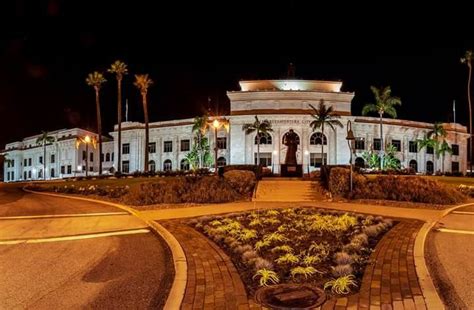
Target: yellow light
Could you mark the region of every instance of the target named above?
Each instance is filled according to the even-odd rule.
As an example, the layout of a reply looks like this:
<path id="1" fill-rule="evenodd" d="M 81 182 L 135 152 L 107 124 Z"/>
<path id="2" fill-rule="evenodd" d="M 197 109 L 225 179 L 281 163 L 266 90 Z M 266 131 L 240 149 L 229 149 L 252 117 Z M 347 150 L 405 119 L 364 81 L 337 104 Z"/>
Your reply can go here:
<path id="1" fill-rule="evenodd" d="M 216 119 L 215 119 L 212 124 L 213 124 L 214 129 L 215 128 L 219 128 L 220 124 L 218 120 Z"/>
<path id="2" fill-rule="evenodd" d="M 90 135 L 89 137 L 88 134 L 85 138 L 85 143 L 90 143 L 91 141 Z"/>

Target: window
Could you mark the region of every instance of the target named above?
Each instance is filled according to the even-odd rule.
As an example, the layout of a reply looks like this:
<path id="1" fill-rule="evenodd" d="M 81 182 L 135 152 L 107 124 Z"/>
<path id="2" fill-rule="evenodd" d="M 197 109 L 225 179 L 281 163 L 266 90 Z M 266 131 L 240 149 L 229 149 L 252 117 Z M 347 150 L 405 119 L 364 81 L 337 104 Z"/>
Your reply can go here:
<path id="1" fill-rule="evenodd" d="M 111 156 L 111 160 L 113 163 L 114 159 L 114 152 L 112 152 Z"/>
<path id="2" fill-rule="evenodd" d="M 92 166 L 90 166 L 89 169 L 90 172 L 93 172 L 94 171 L 94 167 Z"/>
<path id="3" fill-rule="evenodd" d="M 125 173 L 129 173 L 129 161 L 122 161 L 122 172 Z"/>
<path id="4" fill-rule="evenodd" d="M 317 152 L 319 153 L 310 153 L 310 166 L 317 168 L 320 168 L 322 164 L 322 160 L 321 153 Z M 324 161 L 327 162 L 327 155 L 328 154 L 324 153 Z"/>
<path id="5" fill-rule="evenodd" d="M 7 181 L 10 181 L 10 172 L 7 172 Z"/>
<path id="6" fill-rule="evenodd" d="M 180 141 L 181 145 L 180 144 L 180 149 L 182 152 L 189 151 L 190 149 L 190 140 L 188 139 L 186 140 L 182 140 Z"/>
<path id="7" fill-rule="evenodd" d="M 226 161 L 225 157 L 219 157 L 217 160 L 217 165 L 218 167 L 222 167 L 226 165 Z"/>
<path id="8" fill-rule="evenodd" d="M 397 152 L 401 152 L 401 141 L 399 140 L 392 140 L 391 144 L 395 147 Z"/>
<path id="9" fill-rule="evenodd" d="M 416 172 L 418 172 L 417 165 L 417 161 L 415 160 L 410 160 L 409 164 L 410 165 L 408 166 Z"/>
<path id="10" fill-rule="evenodd" d="M 86 171 L 86 166 L 84 164 L 82 167 L 82 171 Z"/>
<path id="11" fill-rule="evenodd" d="M 69 165 L 67 167 L 67 174 L 71 174 L 72 172 L 72 167 L 73 166 Z"/>
<path id="12" fill-rule="evenodd" d="M 54 178 L 55 176 L 55 169 L 53 168 L 51 168 L 50 175 L 51 178 Z"/>
<path id="13" fill-rule="evenodd" d="M 458 156 L 459 154 L 459 145 L 457 144 L 452 144 L 452 155 Z"/>
<path id="14" fill-rule="evenodd" d="M 14 171 L 11 171 L 11 180 L 14 180 L 15 179 L 14 175 Z"/>
<path id="15" fill-rule="evenodd" d="M 172 152 L 172 141 L 164 141 L 164 152 Z"/>
<path id="16" fill-rule="evenodd" d="M 32 164 L 32 160 L 30 157 L 28 160 L 28 166 L 31 166 Z"/>
<path id="17" fill-rule="evenodd" d="M 272 166 L 272 153 L 270 152 L 266 152 L 268 153 L 260 153 L 260 164 L 265 167 L 265 166 L 267 167 Z M 254 161 L 256 165 L 258 164 L 257 159 L 257 153 L 254 153 Z"/>
<path id="18" fill-rule="evenodd" d="M 373 141 L 373 150 L 378 151 L 382 150 L 381 149 L 381 139 L 379 138 L 374 138 Z"/>
<path id="19" fill-rule="evenodd" d="M 122 154 L 130 154 L 130 144 L 128 143 L 126 143 L 122 145 Z"/>
<path id="20" fill-rule="evenodd" d="M 356 138 L 355 141 L 355 149 L 358 150 L 365 150 L 365 139 L 363 138 Z"/>
<path id="21" fill-rule="evenodd" d="M 168 159 L 164 161 L 163 166 L 163 170 L 166 171 L 171 171 L 172 169 L 172 163 L 170 159 Z"/>
<path id="22" fill-rule="evenodd" d="M 271 145 L 272 143 L 272 136 L 268 133 L 259 133 L 258 137 L 256 134 L 255 139 L 255 144 L 258 144 L 258 140 L 260 140 L 260 144 L 263 145 Z"/>
<path id="23" fill-rule="evenodd" d="M 451 172 L 454 173 L 458 173 L 459 171 L 459 162 L 457 162 L 453 161 L 451 167 Z"/>
<path id="24" fill-rule="evenodd" d="M 182 159 L 180 163 L 180 169 L 186 171 L 190 169 L 189 161 L 186 159 Z"/>
<path id="25" fill-rule="evenodd" d="M 108 162 L 110 161 L 110 153 L 106 153 L 105 161 Z"/>
<path id="26" fill-rule="evenodd" d="M 94 161 L 94 154 L 92 152 L 88 155 L 91 155 L 89 157 L 89 161 L 92 162 Z"/>
<path id="27" fill-rule="evenodd" d="M 434 170 L 434 165 L 432 161 L 427 161 L 426 166 L 426 173 L 429 174 L 433 174 Z"/>
<path id="28" fill-rule="evenodd" d="M 83 151 L 82 152 L 82 160 L 86 160 L 87 158 L 87 154 L 85 150 Z"/>
<path id="29" fill-rule="evenodd" d="M 11 163 L 11 167 L 14 167 L 15 165 L 15 160 L 13 159 L 9 162 Z M 12 177 L 12 179 L 13 179 L 13 178 Z"/>
<path id="30" fill-rule="evenodd" d="M 102 152 L 100 155 L 100 161 L 103 162 L 104 162 L 104 155 Z"/>
<path id="31" fill-rule="evenodd" d="M 24 171 L 24 180 L 28 179 L 27 178 L 27 173 L 28 172 Z"/>
<path id="32" fill-rule="evenodd" d="M 218 138 L 217 139 L 217 148 L 220 149 L 227 149 L 227 141 L 226 137 L 220 137 Z"/>
<path id="33" fill-rule="evenodd" d="M 313 133 L 310 138 L 310 145 L 327 145 L 327 139 L 325 135 L 324 135 L 320 132 L 315 132 L 317 133 Z"/>
<path id="34" fill-rule="evenodd" d="M 409 152 L 412 153 L 417 153 L 418 151 L 418 146 L 416 141 L 409 141 Z"/>
<path id="35" fill-rule="evenodd" d="M 431 146 L 427 146 L 426 151 L 427 154 L 434 154 L 434 148 Z"/>
<path id="36" fill-rule="evenodd" d="M 53 163 L 55 163 L 55 154 L 51 154 L 50 158 L 50 162 Z"/>
<path id="37" fill-rule="evenodd" d="M 149 160 L 149 171 L 151 172 L 155 172 L 156 170 L 156 166 L 155 161 L 151 160 L 150 162 Z"/>
<path id="38" fill-rule="evenodd" d="M 298 146 L 300 143 L 300 139 L 298 133 L 297 135 L 295 131 L 294 134 L 296 135 L 295 137 L 295 141 Z M 289 133 L 288 131 L 287 133 L 285 133 L 282 139 L 282 144 L 285 144 L 286 138 Z"/>
<path id="39" fill-rule="evenodd" d="M 156 153 L 156 142 L 152 142 L 148 144 L 148 152 L 151 153 Z"/>
<path id="40" fill-rule="evenodd" d="M 31 171 L 32 170 L 28 171 L 28 178 L 31 179 L 32 178 L 32 174 Z"/>
<path id="41" fill-rule="evenodd" d="M 27 159 L 24 159 L 24 165 L 26 168 L 27 164 Z"/>
<path id="42" fill-rule="evenodd" d="M 65 173 L 66 169 L 65 171 L 66 167 L 65 166 L 61 166 L 60 168 L 60 172 L 61 174 L 65 174 Z"/>
<path id="43" fill-rule="evenodd" d="M 43 164 L 43 156 L 39 156 L 39 163 L 42 164 Z"/>

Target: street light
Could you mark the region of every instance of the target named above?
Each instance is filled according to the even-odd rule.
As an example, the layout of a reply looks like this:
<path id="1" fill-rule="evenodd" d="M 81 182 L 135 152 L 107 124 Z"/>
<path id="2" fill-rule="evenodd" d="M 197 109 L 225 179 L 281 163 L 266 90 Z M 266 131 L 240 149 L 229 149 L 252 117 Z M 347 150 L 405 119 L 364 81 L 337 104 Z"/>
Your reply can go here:
<path id="1" fill-rule="evenodd" d="M 355 142 L 355 138 L 354 134 L 352 130 L 352 124 L 350 120 L 348 120 L 347 125 L 347 134 L 346 139 L 348 142 L 349 149 L 350 153 L 350 162 L 349 160 L 350 166 L 350 191 L 352 194 L 353 186 L 353 179 L 352 172 L 353 174 L 352 163 L 352 155 L 354 146 L 353 146 Z"/>
<path id="2" fill-rule="evenodd" d="M 217 134 L 218 130 L 223 127 L 225 128 L 228 133 L 229 131 L 229 122 L 226 118 L 219 119 L 215 118 L 210 125 L 214 128 L 214 135 L 215 145 L 214 149 L 215 155 L 215 174 L 218 174 L 218 162 L 217 164 L 218 153 Z"/>
<path id="3" fill-rule="evenodd" d="M 78 137 L 76 140 L 76 149 L 79 149 L 79 147 L 81 144 L 85 144 L 86 148 L 86 164 L 85 175 L 87 178 L 88 174 L 88 169 L 89 171 L 88 162 L 89 156 L 88 152 L 88 148 L 89 144 L 93 144 L 92 145 L 95 150 L 97 143 L 97 142 L 94 136 L 92 138 L 88 135 L 84 136 L 86 137 Z"/>

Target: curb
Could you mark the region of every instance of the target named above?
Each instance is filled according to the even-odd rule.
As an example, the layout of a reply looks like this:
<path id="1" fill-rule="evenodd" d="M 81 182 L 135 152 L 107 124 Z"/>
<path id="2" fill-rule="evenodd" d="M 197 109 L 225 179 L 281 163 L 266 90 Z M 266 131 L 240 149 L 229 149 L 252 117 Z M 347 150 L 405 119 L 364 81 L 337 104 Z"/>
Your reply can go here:
<path id="1" fill-rule="evenodd" d="M 432 278 L 429 273 L 425 259 L 425 242 L 428 234 L 435 225 L 444 217 L 456 209 L 468 206 L 473 205 L 474 203 L 469 203 L 467 204 L 459 205 L 446 210 L 443 213 L 438 219 L 428 223 L 425 223 L 419 231 L 415 241 L 414 250 L 414 254 L 415 266 L 419 281 L 425 301 L 427 309 L 441 310 L 446 309 L 434 285 Z"/>
<path id="2" fill-rule="evenodd" d="M 165 304 L 163 309 L 170 310 L 179 309 L 184 297 L 187 280 L 187 260 L 182 247 L 173 235 L 161 225 L 153 221 L 148 221 L 141 218 L 139 212 L 134 209 L 124 205 L 111 202 L 88 198 L 64 195 L 45 192 L 38 192 L 23 188 L 24 191 L 29 193 L 54 197 L 71 199 L 84 201 L 107 205 L 118 208 L 127 212 L 141 220 L 166 242 L 170 249 L 172 254 L 175 273 L 174 279 Z"/>

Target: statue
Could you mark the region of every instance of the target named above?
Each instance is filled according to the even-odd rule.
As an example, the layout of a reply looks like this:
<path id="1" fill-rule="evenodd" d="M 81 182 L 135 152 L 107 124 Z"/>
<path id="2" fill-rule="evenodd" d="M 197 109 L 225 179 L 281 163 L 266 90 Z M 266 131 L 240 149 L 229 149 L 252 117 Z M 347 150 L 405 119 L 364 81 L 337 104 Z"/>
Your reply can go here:
<path id="1" fill-rule="evenodd" d="M 288 165 L 297 165 L 296 156 L 297 149 L 298 145 L 297 135 L 291 128 L 288 133 L 284 136 L 284 140 L 283 143 L 286 147 L 287 145 L 287 150 L 285 160 L 285 164 Z"/>

